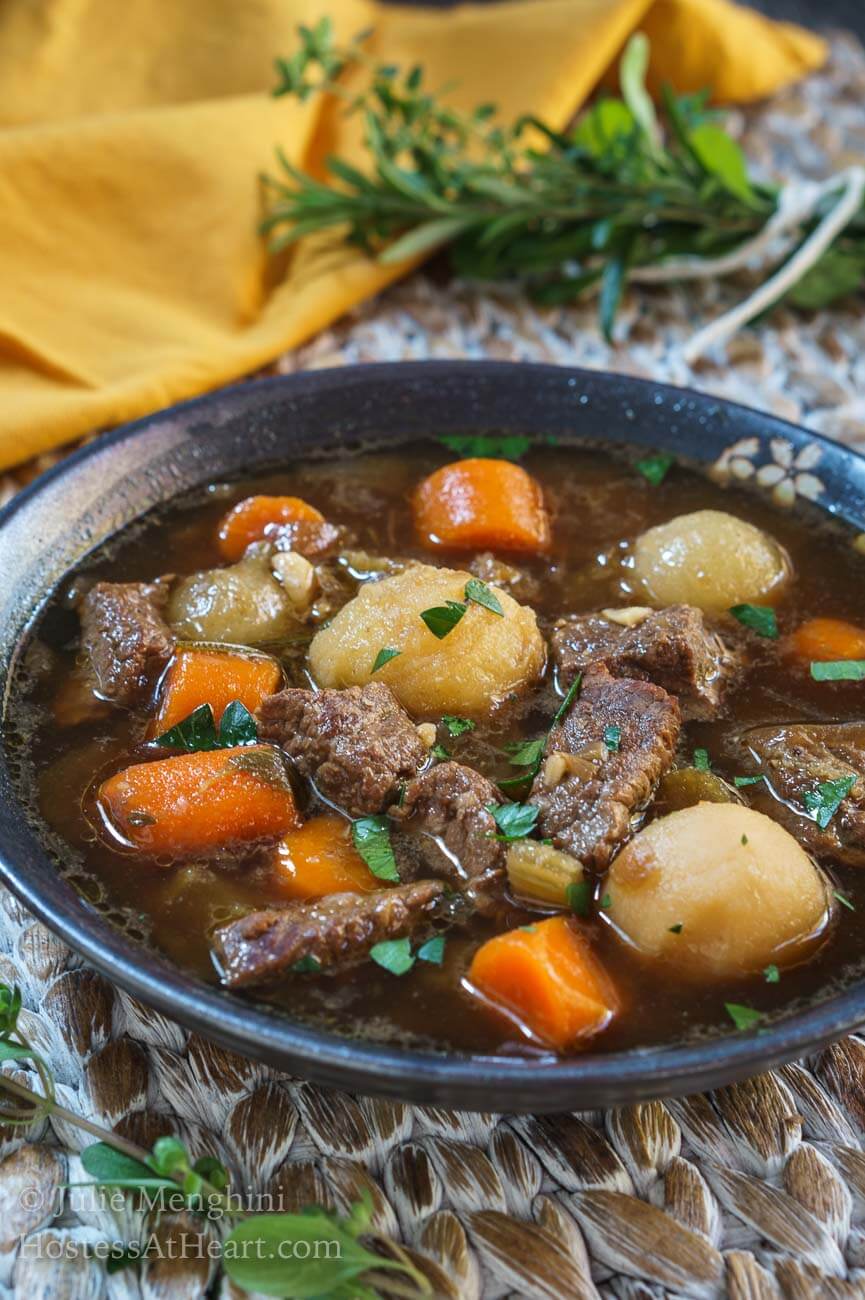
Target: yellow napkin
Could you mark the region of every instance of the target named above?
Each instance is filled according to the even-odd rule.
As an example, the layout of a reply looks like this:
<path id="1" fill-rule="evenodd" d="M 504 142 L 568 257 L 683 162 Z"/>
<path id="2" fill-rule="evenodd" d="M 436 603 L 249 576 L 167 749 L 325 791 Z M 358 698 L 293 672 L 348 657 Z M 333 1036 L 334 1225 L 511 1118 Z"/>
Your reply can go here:
<path id="1" fill-rule="evenodd" d="M 363 0 L 5 0 L 0 9 L 0 468 L 98 427 L 118 423 L 239 377 L 307 338 L 406 270 L 380 267 L 353 252 L 311 239 L 300 246 L 275 284 L 256 227 L 261 211 L 257 173 L 271 169 L 277 142 L 301 166 L 331 150 L 362 160 L 356 127 L 314 101 L 304 106 L 271 97 L 273 57 L 295 49 L 295 27 L 329 12 L 342 38 L 373 25 L 372 52 L 381 60 L 425 64 L 432 85 L 457 81 L 455 100 L 463 106 L 494 99 L 508 116 L 530 109 L 562 127 L 611 64 L 631 31 L 640 26 L 652 39 L 652 77 L 686 89 L 710 85 L 727 101 L 760 98 L 821 64 L 826 53 L 820 39 L 721 0 L 516 0 L 510 4 L 466 5 L 450 11 L 381 7 Z"/>

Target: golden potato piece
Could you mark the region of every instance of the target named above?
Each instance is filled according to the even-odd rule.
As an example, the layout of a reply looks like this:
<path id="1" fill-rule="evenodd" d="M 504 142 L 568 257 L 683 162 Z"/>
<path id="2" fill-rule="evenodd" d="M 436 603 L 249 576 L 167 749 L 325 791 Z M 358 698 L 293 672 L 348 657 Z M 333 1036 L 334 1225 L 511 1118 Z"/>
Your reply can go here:
<path id="1" fill-rule="evenodd" d="M 611 904 L 605 913 L 621 936 L 639 950 L 672 966 L 680 974 L 697 978 L 719 978 L 759 972 L 771 963 L 781 965 L 800 960 L 818 941 L 830 918 L 830 897 L 826 880 L 796 840 L 767 815 L 733 803 L 702 803 L 670 814 L 648 825 L 616 856 L 606 882 Z"/>
<path id="2" fill-rule="evenodd" d="M 785 550 L 767 534 L 753 525 L 721 511 L 702 510 L 674 518 L 643 533 L 634 545 L 634 595 L 646 595 L 658 607 L 679 603 L 695 605 L 704 610 L 718 612 L 740 603 L 760 603 L 774 597 L 790 576 L 790 564 Z"/>
<path id="3" fill-rule="evenodd" d="M 300 626 L 294 614 L 294 608 L 285 591 L 272 575 L 267 557 L 247 557 L 233 566 L 195 573 L 180 580 L 172 591 L 166 611 L 167 620 L 181 638 L 255 646 L 277 643 L 298 632 Z"/>
<path id="4" fill-rule="evenodd" d="M 544 665 L 545 649 L 533 610 L 520 605 L 499 588 L 492 588 L 504 612 L 503 617 L 471 602 L 463 616 L 443 639 L 437 639 L 421 619 L 421 612 L 451 601 L 462 602 L 469 573 L 417 564 L 396 575 L 365 585 L 311 641 L 310 666 L 315 681 L 326 688 L 362 685 L 370 681 L 377 656 L 384 647 L 401 651 L 374 674 L 388 685 L 405 708 L 416 717 L 436 717 L 445 712 L 476 717 L 488 714 L 495 705 L 537 679 Z"/>

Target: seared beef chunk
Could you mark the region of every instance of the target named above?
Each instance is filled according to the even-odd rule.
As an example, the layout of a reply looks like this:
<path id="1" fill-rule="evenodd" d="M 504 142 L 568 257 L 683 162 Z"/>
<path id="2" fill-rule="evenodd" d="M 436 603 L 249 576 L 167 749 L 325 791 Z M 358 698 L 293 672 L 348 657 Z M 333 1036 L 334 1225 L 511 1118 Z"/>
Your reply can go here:
<path id="1" fill-rule="evenodd" d="M 291 688 L 266 698 L 259 712 L 259 738 L 277 743 L 292 758 L 301 774 L 314 781 L 321 794 L 354 817 L 381 812 L 396 795 L 399 784 L 413 777 L 428 754 L 417 730 L 386 684 L 371 683 L 361 688 L 310 690 Z"/>
<path id="2" fill-rule="evenodd" d="M 114 583 L 100 582 L 90 589 L 81 605 L 82 644 L 88 656 L 99 695 L 113 703 L 130 707 L 141 703 L 168 662 L 174 647 L 174 638 L 162 616 L 168 594 L 167 583 Z"/>
<path id="3" fill-rule="evenodd" d="M 846 864 L 865 866 L 865 722 L 837 724 L 798 724 L 757 727 L 745 733 L 743 740 L 762 768 L 768 787 L 765 799 L 762 785 L 755 785 L 747 791 L 759 801 L 760 808 L 782 824 L 813 853 L 828 855 Z M 823 801 L 819 787 L 828 782 L 844 781 L 855 776 L 855 782 L 823 829 L 818 823 L 819 806 Z"/>
<path id="4" fill-rule="evenodd" d="M 566 683 L 594 663 L 603 663 L 614 676 L 651 680 L 678 697 L 686 718 L 711 718 L 717 713 L 723 688 L 735 668 L 735 657 L 719 637 L 707 628 L 701 610 L 680 603 L 659 611 L 648 611 L 629 626 L 599 613 L 571 616 L 558 622 L 551 637 L 554 660 L 561 679 Z"/>
<path id="5" fill-rule="evenodd" d="M 537 598 L 539 587 L 536 578 L 524 569 L 504 562 L 489 551 L 483 551 L 474 556 L 468 566 L 471 573 L 488 584 L 495 586 L 509 594 L 521 603 L 529 602 Z"/>
<path id="6" fill-rule="evenodd" d="M 541 808 L 537 824 L 541 836 L 551 838 L 556 848 L 565 850 L 593 869 L 604 869 L 635 827 L 638 816 L 649 801 L 659 779 L 671 765 L 680 729 L 680 711 L 676 699 L 654 683 L 611 676 L 605 666 L 593 666 L 585 673 L 579 696 L 561 723 L 553 728 L 547 742 L 543 763 L 533 785 L 530 801 Z M 617 748 L 608 745 L 612 735 Z"/>
<path id="7" fill-rule="evenodd" d="M 280 525 L 273 539 L 278 552 L 284 550 L 297 552 L 309 560 L 316 560 L 333 551 L 342 538 L 341 530 L 326 521 L 306 520 L 298 520 L 290 523 Z"/>
<path id="8" fill-rule="evenodd" d="M 426 934 L 445 888 L 440 881 L 425 880 L 365 894 L 337 893 L 315 901 L 294 903 L 284 908 L 257 911 L 221 927 L 214 935 L 214 949 L 225 984 L 237 987 L 263 982 L 279 975 L 306 958 L 310 969 L 326 969 L 350 964 L 366 958 L 371 948 L 379 942 Z"/>
<path id="9" fill-rule="evenodd" d="M 451 761 L 438 764 L 408 784 L 402 804 L 389 809 L 391 817 L 406 822 L 408 828 L 437 837 L 445 848 L 430 840 L 430 869 L 443 876 L 454 889 L 459 889 L 480 912 L 489 914 L 499 911 L 502 902 L 505 865 L 504 846 L 496 837 L 497 827 L 487 805 L 501 803 L 501 795 L 492 783 L 472 768 Z"/>

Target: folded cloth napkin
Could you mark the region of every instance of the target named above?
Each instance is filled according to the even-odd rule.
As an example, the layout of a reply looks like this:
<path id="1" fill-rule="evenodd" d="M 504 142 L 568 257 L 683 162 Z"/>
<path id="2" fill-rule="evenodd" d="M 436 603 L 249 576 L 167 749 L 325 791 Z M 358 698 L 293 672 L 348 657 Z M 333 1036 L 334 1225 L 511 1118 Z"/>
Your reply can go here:
<path id="1" fill-rule="evenodd" d="M 454 101 L 464 107 L 493 99 L 507 116 L 530 110 L 562 127 L 605 73 L 633 29 L 644 29 L 652 40 L 652 78 L 686 90 L 711 85 L 720 100 L 745 101 L 765 96 L 821 64 L 826 51 L 818 38 L 722 0 L 527 0 L 435 10 L 380 6 L 361 0 L 29 0 L 6 0 L 0 8 L 0 467 L 5 467 L 89 431 L 132 418 L 239 377 L 303 341 L 402 273 L 318 237 L 306 240 L 276 276 L 256 229 L 262 212 L 258 173 L 271 169 L 277 143 L 300 166 L 335 151 L 363 163 L 357 124 L 314 100 L 304 105 L 271 97 L 274 57 L 294 51 L 296 26 L 329 14 L 341 39 L 373 26 L 371 53 L 382 61 L 424 65 L 431 84 L 456 83 Z"/>

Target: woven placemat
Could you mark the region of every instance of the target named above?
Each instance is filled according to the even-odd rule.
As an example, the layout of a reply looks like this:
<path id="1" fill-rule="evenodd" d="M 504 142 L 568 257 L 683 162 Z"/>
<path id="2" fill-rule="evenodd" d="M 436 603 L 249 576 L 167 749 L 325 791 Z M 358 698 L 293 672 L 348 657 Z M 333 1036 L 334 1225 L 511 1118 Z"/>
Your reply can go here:
<path id="1" fill-rule="evenodd" d="M 53 1068 L 62 1105 L 147 1144 L 168 1131 L 184 1139 L 195 1156 L 210 1153 L 226 1162 L 236 1188 L 286 1211 L 314 1202 L 344 1212 L 364 1187 L 372 1194 L 377 1226 L 406 1243 L 442 1298 L 477 1300 L 506 1296 L 542 1300 L 658 1300 L 662 1297 L 815 1300 L 865 1296 L 865 1040 L 852 1036 L 812 1059 L 710 1094 L 601 1112 L 540 1117 L 458 1114 L 329 1092 L 224 1052 L 113 989 L 0 890 L 0 980 L 23 988 L 22 1027 Z M 433 357 L 489 357 L 579 364 L 687 384 L 791 418 L 850 444 L 865 444 L 865 310 L 861 302 L 805 317 L 782 309 L 693 370 L 677 354 L 697 318 L 718 312 L 744 285 L 628 293 L 613 348 L 598 338 L 592 306 L 539 311 L 509 289 L 481 289 L 415 275 L 276 365 L 282 371 L 364 361 Z M 0 1130 L 0 1300 L 184 1300 L 212 1293 L 229 1300 L 239 1294 L 218 1273 L 206 1242 L 221 1228 L 165 1214 L 154 1230 L 165 1249 L 149 1254 L 138 1271 L 108 1272 L 85 1251 L 97 1241 L 141 1239 L 154 1227 L 130 1209 L 116 1210 L 61 1186 L 80 1178 L 81 1131 L 55 1119 L 28 1132 Z M 762 109 L 732 118 L 748 152 L 770 176 L 821 175 L 865 155 L 865 53 L 856 41 L 838 36 L 828 71 Z M 794 497 L 799 470 L 786 444 L 778 445 L 770 471 L 780 500 Z M 1 480 L 5 499 L 56 457 L 44 457 Z"/>

